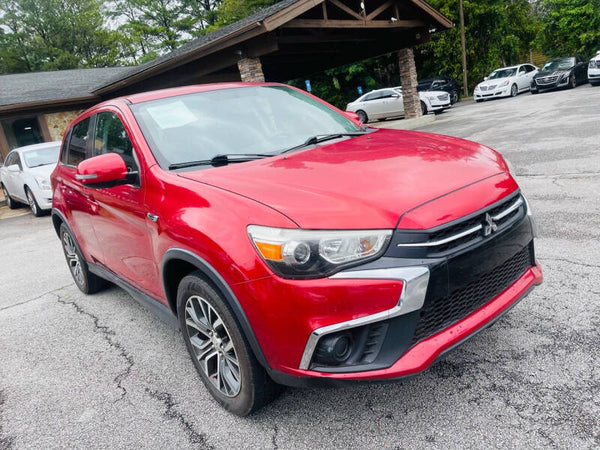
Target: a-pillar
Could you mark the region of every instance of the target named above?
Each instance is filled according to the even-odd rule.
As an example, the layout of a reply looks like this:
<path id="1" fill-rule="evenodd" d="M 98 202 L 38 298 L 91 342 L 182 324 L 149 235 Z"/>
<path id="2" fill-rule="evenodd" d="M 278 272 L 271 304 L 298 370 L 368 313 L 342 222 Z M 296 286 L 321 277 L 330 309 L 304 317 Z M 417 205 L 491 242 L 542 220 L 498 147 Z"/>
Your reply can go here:
<path id="1" fill-rule="evenodd" d="M 241 78 L 241 81 L 246 82 L 265 82 L 265 78 L 262 70 L 262 66 L 260 58 L 241 58 L 237 63 Z"/>
<path id="2" fill-rule="evenodd" d="M 412 48 L 405 48 L 398 51 L 399 63 L 400 79 L 402 87 L 405 118 L 413 118 L 422 116 L 422 111 L 418 94 L 417 84 L 417 73 L 415 64 L 414 55 Z"/>

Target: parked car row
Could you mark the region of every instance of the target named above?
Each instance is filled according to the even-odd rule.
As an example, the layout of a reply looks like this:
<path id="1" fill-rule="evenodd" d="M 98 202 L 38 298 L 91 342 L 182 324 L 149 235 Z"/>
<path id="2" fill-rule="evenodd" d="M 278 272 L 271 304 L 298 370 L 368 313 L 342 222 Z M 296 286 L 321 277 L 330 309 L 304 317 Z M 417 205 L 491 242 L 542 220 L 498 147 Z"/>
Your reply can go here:
<path id="1" fill-rule="evenodd" d="M 14 209 L 23 204 L 27 204 L 35 216 L 40 216 L 52 209 L 52 192 L 50 182 L 50 175 L 57 164 L 61 141 L 50 142 L 26 146 L 14 149 L 7 156 L 2 167 L 0 167 L 0 185 L 5 199 L 9 208 Z"/>
<path id="2" fill-rule="evenodd" d="M 473 96 L 476 102 L 503 97 L 513 97 L 522 92 L 529 91 L 533 94 L 545 91 L 562 88 L 573 88 L 589 81 L 593 85 L 600 84 L 600 50 L 597 55 L 588 62 L 577 56 L 555 58 L 545 63 L 541 69 L 531 64 L 522 64 L 514 66 L 500 68 L 494 71 L 475 87 Z"/>
<path id="3" fill-rule="evenodd" d="M 347 111 L 356 113 L 362 123 L 367 123 L 372 120 L 380 120 L 388 118 L 401 117 L 405 115 L 402 91 L 402 87 L 392 87 L 370 91 L 347 105 L 346 110 Z M 438 114 L 452 106 L 451 97 L 449 93 L 445 91 L 430 90 L 428 91 L 418 91 L 422 113 L 425 115 L 431 112 Z"/>

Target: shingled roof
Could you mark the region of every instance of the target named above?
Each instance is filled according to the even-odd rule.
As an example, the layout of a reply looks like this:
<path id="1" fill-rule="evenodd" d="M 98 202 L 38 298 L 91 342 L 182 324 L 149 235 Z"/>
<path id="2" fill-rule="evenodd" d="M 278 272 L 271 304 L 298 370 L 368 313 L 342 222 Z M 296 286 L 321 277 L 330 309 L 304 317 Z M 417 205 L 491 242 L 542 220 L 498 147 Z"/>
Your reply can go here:
<path id="1" fill-rule="evenodd" d="M 71 100 L 97 98 L 93 93 L 94 89 L 103 84 L 108 80 L 129 70 L 129 67 L 112 67 L 108 68 L 100 68 L 64 70 L 4 75 L 0 76 L 0 107 L 10 105 Z"/>

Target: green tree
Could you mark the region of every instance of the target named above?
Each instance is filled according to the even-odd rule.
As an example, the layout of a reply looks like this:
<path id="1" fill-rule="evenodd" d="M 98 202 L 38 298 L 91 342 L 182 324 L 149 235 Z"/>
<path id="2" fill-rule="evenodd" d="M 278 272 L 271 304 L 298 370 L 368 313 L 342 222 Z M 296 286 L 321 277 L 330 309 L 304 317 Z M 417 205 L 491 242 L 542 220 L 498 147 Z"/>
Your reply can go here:
<path id="1" fill-rule="evenodd" d="M 5 11 L 0 20 L 0 25 L 3 29 L 0 39 L 2 44 L 0 52 L 0 69 L 4 73 L 78 68 L 79 67 L 99 67 L 115 65 L 120 59 L 121 46 L 118 34 L 103 28 L 104 19 L 100 9 L 101 3 L 97 0 L 0 0 L 0 11 Z"/>
<path id="2" fill-rule="evenodd" d="M 213 24 L 206 29 L 207 33 L 244 18 L 256 12 L 261 9 L 272 5 L 279 2 L 281 0 L 222 0 L 215 12 Z"/>
<path id="3" fill-rule="evenodd" d="M 536 33 L 536 21 L 531 4 L 528 0 L 466 0 L 464 4 L 468 78 L 470 91 L 486 75 L 495 68 L 527 61 L 529 52 Z M 418 46 L 416 54 L 417 63 L 421 77 L 443 74 L 451 76 L 458 80 L 462 80 L 460 33 L 458 26 L 447 31 L 433 34 L 431 42 Z M 458 24 L 458 0 L 433 0 L 429 2 L 454 22 Z"/>
<path id="4" fill-rule="evenodd" d="M 600 0 L 539 0 L 536 7 L 540 22 L 539 30 L 536 40 L 536 44 L 543 53 L 549 56 L 565 56 L 577 54 L 585 56 L 592 56 L 600 47 Z"/>

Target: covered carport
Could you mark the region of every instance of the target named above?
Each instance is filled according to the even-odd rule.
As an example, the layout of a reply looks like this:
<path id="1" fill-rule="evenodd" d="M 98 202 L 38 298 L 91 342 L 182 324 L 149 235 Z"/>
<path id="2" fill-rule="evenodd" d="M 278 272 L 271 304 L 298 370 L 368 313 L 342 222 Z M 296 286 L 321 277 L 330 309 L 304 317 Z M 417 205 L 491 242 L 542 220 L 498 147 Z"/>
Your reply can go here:
<path id="1" fill-rule="evenodd" d="M 190 84 L 229 81 L 276 81 L 283 82 L 378 55 L 397 51 L 398 54 L 406 117 L 418 117 L 421 113 L 417 90 L 417 76 L 412 47 L 429 40 L 432 33 L 451 28 L 452 22 L 423 0 L 284 0 L 255 14 L 190 42 L 170 53 L 121 73 L 95 90 L 94 94 L 102 98 L 106 98 L 148 90 Z"/>

